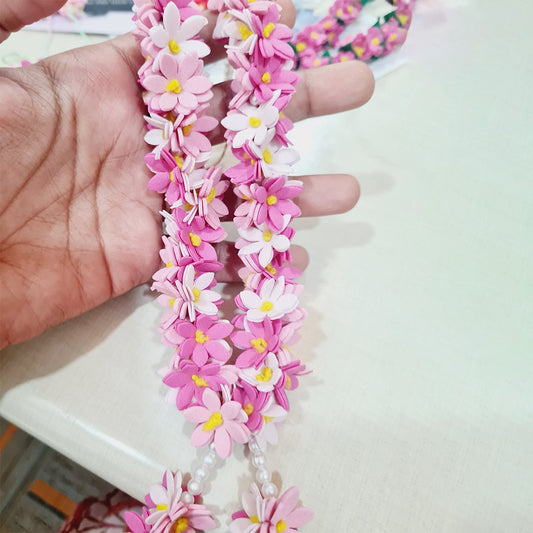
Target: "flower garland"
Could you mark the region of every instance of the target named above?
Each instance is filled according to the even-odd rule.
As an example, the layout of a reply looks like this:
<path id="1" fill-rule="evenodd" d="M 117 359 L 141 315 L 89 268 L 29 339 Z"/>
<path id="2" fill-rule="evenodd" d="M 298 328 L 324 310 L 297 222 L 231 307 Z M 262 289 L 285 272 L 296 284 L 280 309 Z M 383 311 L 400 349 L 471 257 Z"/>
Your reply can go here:
<path id="1" fill-rule="evenodd" d="M 186 485 L 180 472 L 165 471 L 162 483 L 151 488 L 141 515 L 126 512 L 125 519 L 132 533 L 158 533 L 206 531 L 215 528 L 215 519 L 199 499 L 212 467 L 232 454 L 234 443 L 248 444 L 258 484 L 242 497 L 243 509 L 232 516 L 231 533 L 283 532 L 294 533 L 311 520 L 313 512 L 297 505 L 298 491 L 294 486 L 277 498 L 278 489 L 272 482 L 264 454 L 268 445 L 277 443 L 277 425 L 286 418 L 290 406 L 287 392 L 298 388 L 298 378 L 307 373 L 304 364 L 293 358 L 289 348 L 298 338 L 298 331 L 306 314 L 298 302 L 303 287 L 294 281 L 300 272 L 291 265 L 290 244 L 295 232 L 289 224 L 301 214 L 293 199 L 302 191 L 302 182 L 287 178 L 298 157 L 286 136 L 293 124 L 283 113 L 300 78 L 292 69 L 312 65 L 345 60 L 348 46 L 355 57 L 366 59 L 380 55 L 372 48 L 360 54 L 354 44 L 339 40 L 344 26 L 358 15 L 362 1 L 337 0 L 326 19 L 300 33 L 293 45 L 291 30 L 279 22 L 280 8 L 271 0 L 208 0 L 208 8 L 219 13 L 213 37 L 225 40 L 229 62 L 235 70 L 229 111 L 222 121 L 227 142 L 238 162 L 223 174 L 219 166 L 207 166 L 212 150 L 206 134 L 216 128 L 218 121 L 206 113 L 213 95 L 211 82 L 203 73 L 203 60 L 211 51 L 198 35 L 208 22 L 192 0 L 134 0 L 135 33 L 146 61 L 138 72 L 147 108 L 145 141 L 153 147 L 144 160 L 153 175 L 147 187 L 164 195 L 168 210 L 162 212 L 166 230 L 160 255 L 164 266 L 155 273 L 152 288 L 160 293 L 158 300 L 167 310 L 160 323 L 163 342 L 175 350 L 163 380 L 170 390 L 167 396 L 194 426 L 190 444 L 208 449 Z M 235 246 L 244 265 L 239 272 L 245 286 L 234 300 L 240 312 L 229 322 L 218 315 L 223 300 L 215 290 L 215 273 L 222 268 L 214 246 L 227 237 L 220 220 L 230 214 L 223 197 L 232 183 L 235 196 L 241 200 L 232 218 L 240 234 Z M 394 0 L 398 10 L 378 28 L 386 39 L 379 42 L 384 54 L 400 41 L 398 26 L 406 0 Z M 342 52 L 332 58 L 324 48 L 335 46 Z M 327 36 L 317 32 L 321 28 L 330 30 Z"/>
<path id="2" fill-rule="evenodd" d="M 302 189 L 301 183 L 286 178 L 298 154 L 288 147 L 287 132 L 293 125 L 281 112 L 289 101 L 299 76 L 291 72 L 294 52 L 288 43 L 293 32 L 279 22 L 279 8 L 270 1 L 249 2 L 236 0 L 210 2 L 209 7 L 221 12 L 215 32 L 229 39 L 228 56 L 236 69 L 235 94 L 223 123 L 234 152 L 241 162 L 222 174 L 220 167 L 205 168 L 212 151 L 206 133 L 214 129 L 218 122 L 206 114 L 212 94 L 210 80 L 204 75 L 202 58 L 209 54 L 209 48 L 197 35 L 208 22 L 191 0 L 135 0 L 136 33 L 146 60 L 138 74 L 148 112 L 146 142 L 154 147 L 144 160 L 153 174 L 147 187 L 164 194 L 169 209 L 163 213 L 167 230 L 160 253 L 164 267 L 154 274 L 153 289 L 161 293 L 157 300 L 167 308 L 160 327 L 164 342 L 176 350 L 163 381 L 172 389 L 168 396 L 195 426 L 191 439 L 192 446 L 209 448 L 183 491 L 181 473 L 166 472 L 162 484 L 151 488 L 142 516 L 128 512 L 126 519 L 131 531 L 191 531 L 212 529 L 216 525 L 207 508 L 198 502 L 207 475 L 217 459 L 230 456 L 234 443 L 249 444 L 261 489 L 253 485 L 251 494 L 243 497 L 244 510 L 236 515 L 231 531 L 243 531 L 244 523 L 273 527 L 277 531 L 294 531 L 312 518 L 310 509 L 295 510 L 298 491 L 293 487 L 276 500 L 277 490 L 265 465 L 266 445 L 277 441 L 276 425 L 285 417 L 290 407 L 286 391 L 295 389 L 306 366 L 291 357 L 288 347 L 297 340 L 297 332 L 305 313 L 297 304 L 301 288 L 293 279 L 300 273 L 290 265 L 289 245 L 294 233 L 289 222 L 301 213 L 292 200 Z M 213 245 L 226 238 L 220 219 L 229 213 L 222 199 L 229 185 L 229 177 L 237 195 L 244 200 L 234 215 L 240 236 L 236 244 L 244 266 L 240 273 L 246 285 L 235 301 L 242 312 L 231 323 L 218 317 L 222 298 L 214 291 L 215 273 L 222 267 Z M 261 508 L 261 514 L 246 515 L 251 497 Z M 232 350 L 227 338 L 242 352 L 232 359 Z"/>
<path id="3" fill-rule="evenodd" d="M 388 0 L 394 7 L 394 11 L 379 20 L 366 32 L 351 36 L 341 37 L 347 26 L 355 20 L 363 8 L 371 0 L 336 0 L 329 10 L 328 15 L 319 21 L 306 27 L 299 32 L 291 44 L 295 51 L 297 58 L 296 68 L 309 68 L 356 59 L 366 61 L 375 60 L 388 54 L 404 42 L 410 25 L 415 4 L 415 0 Z"/>

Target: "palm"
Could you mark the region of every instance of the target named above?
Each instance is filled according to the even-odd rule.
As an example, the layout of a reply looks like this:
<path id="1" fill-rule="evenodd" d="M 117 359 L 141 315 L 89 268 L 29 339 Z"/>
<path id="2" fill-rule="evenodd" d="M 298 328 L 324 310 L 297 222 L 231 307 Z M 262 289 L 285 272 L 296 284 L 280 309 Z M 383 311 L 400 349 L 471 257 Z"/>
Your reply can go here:
<path id="1" fill-rule="evenodd" d="M 24 315 L 31 320 L 21 320 L 16 316 L 9 317 L 10 301 L 4 301 L 6 319 L 13 324 L 8 330 L 13 337 L 43 330 L 58 321 L 80 313 L 148 279 L 157 264 L 157 253 L 161 222 L 157 214 L 161 204 L 160 197 L 146 190 L 147 175 L 142 162 L 144 149 L 143 136 L 142 103 L 132 70 L 114 44 L 107 43 L 54 57 L 44 63 L 44 71 L 39 65 L 26 70 L 23 76 L 8 75 L 17 84 L 10 84 L 10 95 L 16 103 L 29 96 L 23 94 L 27 88 L 38 110 L 28 105 L 18 111 L 15 124 L 31 124 L 32 135 L 39 139 L 30 151 L 21 146 L 7 146 L 18 154 L 15 167 L 10 169 L 1 201 L 2 218 L 0 234 L 0 277 L 5 286 L 19 290 L 22 284 L 28 296 Z"/>

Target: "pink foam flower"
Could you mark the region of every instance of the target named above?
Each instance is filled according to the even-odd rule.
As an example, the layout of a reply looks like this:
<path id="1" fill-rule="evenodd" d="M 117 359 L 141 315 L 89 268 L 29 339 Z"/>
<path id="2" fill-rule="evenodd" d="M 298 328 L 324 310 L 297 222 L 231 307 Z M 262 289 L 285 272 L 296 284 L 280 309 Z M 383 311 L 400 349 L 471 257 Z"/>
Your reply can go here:
<path id="1" fill-rule="evenodd" d="M 154 152 L 157 158 L 159 158 L 162 150 L 167 149 L 173 152 L 177 152 L 179 148 L 177 141 L 177 137 L 174 130 L 174 121 L 166 117 L 163 117 L 153 111 L 150 111 L 150 116 L 144 116 L 145 120 L 149 124 L 149 128 L 144 137 L 145 142 L 155 147 Z"/>
<path id="2" fill-rule="evenodd" d="M 153 93 L 150 103 L 151 110 L 165 112 L 173 110 L 178 113 L 189 114 L 201 103 L 209 101 L 212 96 L 211 88 L 212 84 L 210 80 L 201 74 L 203 67 L 203 62 L 194 55 L 187 55 L 179 63 L 176 57 L 164 53 L 159 60 L 161 74 L 146 75 L 141 81 L 144 88 Z"/>
<path id="3" fill-rule="evenodd" d="M 392 18 L 389 21 L 381 26 L 385 40 L 385 54 L 389 53 L 393 48 L 402 44 L 405 40 L 407 35 L 407 31 L 401 27 L 396 19 Z"/>
<path id="4" fill-rule="evenodd" d="M 217 303 L 221 302 L 219 294 L 214 291 L 207 289 L 214 284 L 214 273 L 207 272 L 195 277 L 195 270 L 193 265 L 189 264 L 184 268 L 183 273 L 182 280 L 177 279 L 172 283 L 167 280 L 162 282 L 156 281 L 152 286 L 152 290 L 158 290 L 161 294 L 157 300 L 163 305 L 171 308 L 169 313 L 164 316 L 161 323 L 168 325 L 169 319 L 173 324 L 177 318 L 183 319 L 187 316 L 194 322 L 197 313 L 201 313 L 209 315 L 216 315 L 218 311 Z"/>
<path id="5" fill-rule="evenodd" d="M 256 58 L 261 57 L 268 58 L 276 56 L 284 60 L 290 60 L 295 56 L 292 47 L 287 43 L 292 37 L 292 30 L 284 24 L 278 23 L 279 19 L 279 6 L 274 4 L 269 7 L 268 12 L 262 17 L 252 16 L 252 28 L 258 37 L 257 44 L 254 50 L 254 54 Z"/>
<path id="6" fill-rule="evenodd" d="M 183 412 L 185 417 L 188 421 L 198 424 L 191 435 L 191 444 L 196 447 L 202 447 L 214 441 L 217 454 L 222 458 L 227 458 L 232 453 L 234 441 L 243 444 L 247 443 L 250 433 L 246 425 L 247 415 L 243 410 L 241 404 L 233 400 L 229 400 L 222 403 L 219 395 L 211 389 L 205 388 L 202 398 L 203 406 L 191 406 Z"/>
<path id="7" fill-rule="evenodd" d="M 282 95 L 292 95 L 295 91 L 295 86 L 299 78 L 298 74 L 290 70 L 283 68 L 286 62 L 274 57 L 267 59 L 262 59 L 252 66 L 248 73 L 249 80 L 254 90 L 254 95 L 260 102 L 265 101 L 271 98 L 274 91 L 279 90 Z"/>
<path id="8" fill-rule="evenodd" d="M 381 30 L 377 27 L 371 27 L 368 31 L 366 35 L 366 39 L 367 51 L 370 55 L 370 57 L 378 57 L 382 55 L 384 51 L 383 40 L 383 34 Z"/>
<path id="9" fill-rule="evenodd" d="M 206 170 L 200 169 L 202 185 L 197 189 L 186 192 L 184 196 L 184 201 L 179 201 L 172 207 L 178 207 L 183 205 L 188 215 L 183 219 L 189 224 L 197 215 L 203 217 L 208 225 L 215 229 L 220 228 L 220 218 L 226 216 L 229 212 L 227 207 L 222 200 L 222 196 L 230 184 L 225 180 L 221 180 L 221 167 L 212 167 Z"/>
<path id="10" fill-rule="evenodd" d="M 218 125 L 218 121 L 214 118 L 206 115 L 199 117 L 193 113 L 182 120 L 176 129 L 176 133 L 178 138 L 178 146 L 187 154 L 194 158 L 199 162 L 209 155 L 211 150 L 211 144 L 205 133 L 213 130 Z"/>
<path id="11" fill-rule="evenodd" d="M 190 0 L 152 0 L 152 2 L 159 11 L 163 12 L 167 5 L 171 3 L 175 4 L 179 9 L 181 16 L 182 20 L 186 19 L 194 15 L 199 15 L 199 10 L 195 3 Z"/>
<path id="12" fill-rule="evenodd" d="M 258 391 L 256 388 L 241 380 L 238 387 L 235 388 L 233 392 L 233 399 L 241 404 L 243 409 L 248 417 L 246 424 L 249 430 L 254 432 L 259 430 L 263 423 L 263 418 L 261 411 L 265 407 L 270 395 L 267 393 Z"/>
<path id="13" fill-rule="evenodd" d="M 149 189 L 165 194 L 166 201 L 171 204 L 177 201 L 184 193 L 184 177 L 182 171 L 184 164 L 182 159 L 177 155 L 173 157 L 167 150 L 162 150 L 159 155 L 159 159 L 152 151 L 145 156 L 145 162 L 148 167 L 154 174 L 147 185 Z"/>
<path id="14" fill-rule="evenodd" d="M 171 372 L 164 377 L 163 382 L 168 386 L 178 390 L 175 396 L 175 402 L 178 409 L 182 410 L 189 407 L 195 398 L 197 403 L 201 402 L 204 391 L 208 389 L 215 391 L 220 391 L 222 385 L 228 384 L 221 373 L 221 366 L 217 363 L 210 363 L 203 365 L 198 365 L 191 361 L 185 360 L 181 360 L 178 365 L 178 369 Z"/>
<path id="15" fill-rule="evenodd" d="M 263 419 L 263 424 L 259 430 L 255 435 L 256 441 L 263 452 L 266 452 L 269 444 L 274 446 L 278 444 L 279 437 L 278 434 L 278 425 L 285 420 L 288 413 L 285 409 L 274 401 L 273 395 L 270 395 L 269 400 L 261 412 Z"/>
<path id="16" fill-rule="evenodd" d="M 251 367 L 259 367 L 263 362 L 269 352 L 276 352 L 280 344 L 279 334 L 281 325 L 279 321 L 273 321 L 267 318 L 262 322 L 243 322 L 246 329 L 234 331 L 231 335 L 231 339 L 235 346 L 244 350 L 236 359 L 236 366 L 241 369 Z"/>
<path id="17" fill-rule="evenodd" d="M 299 495 L 298 489 L 294 487 L 290 488 L 278 498 L 264 498 L 257 485 L 253 484 L 249 492 L 242 496 L 243 510 L 232 515 L 233 521 L 230 527 L 230 533 L 298 533 L 299 529 L 311 521 L 313 517 L 313 513 L 310 509 L 297 506 Z"/>
<path id="18" fill-rule="evenodd" d="M 194 325 L 187 321 L 183 321 L 176 325 L 176 332 L 185 339 L 179 349 L 179 356 L 185 358 L 192 358 L 193 361 L 200 366 L 205 365 L 209 357 L 218 361 L 224 363 L 228 360 L 231 354 L 231 349 L 228 343 L 224 339 L 233 331 L 233 326 L 228 321 L 222 320 L 217 320 L 209 316 L 199 315 Z"/>
<path id="19" fill-rule="evenodd" d="M 153 280 L 162 282 L 162 281 L 167 280 L 171 282 L 175 280 L 177 276 L 181 259 L 183 258 L 182 249 L 171 241 L 167 236 L 163 236 L 162 238 L 164 246 L 159 253 L 164 267 L 154 273 Z"/>
<path id="20" fill-rule="evenodd" d="M 236 224 L 240 227 L 248 227 L 252 221 L 257 225 L 265 223 L 275 231 L 279 231 L 283 228 L 285 215 L 289 215 L 294 218 L 300 215 L 301 211 L 291 199 L 299 195 L 303 188 L 302 182 L 295 180 L 287 181 L 285 176 L 267 179 L 262 186 L 255 184 L 249 186 L 245 185 L 236 190 L 236 194 L 247 201 L 238 206 L 235 212 Z"/>
<path id="21" fill-rule="evenodd" d="M 371 54 L 368 48 L 365 34 L 358 34 L 352 42 L 351 47 L 355 55 L 356 59 L 365 60 L 369 58 Z"/>
<path id="22" fill-rule="evenodd" d="M 202 41 L 193 39 L 207 23 L 207 19 L 197 14 L 184 19 L 180 16 L 180 12 L 176 4 L 170 2 L 164 9 L 162 24 L 152 27 L 149 31 L 149 40 L 151 41 L 153 50 L 150 55 L 155 55 L 153 69 L 155 72 L 159 67 L 159 59 L 164 53 L 173 55 L 180 60 L 187 54 L 195 54 L 200 58 L 207 56 L 210 51 L 209 47 Z"/>
<path id="23" fill-rule="evenodd" d="M 177 531 L 184 533 L 194 533 L 198 530 L 206 531 L 215 528 L 216 524 L 207 508 L 203 505 L 195 503 L 187 504 L 181 501 L 182 489 L 182 475 L 179 471 L 174 474 L 167 470 L 164 475 L 162 484 L 153 485 L 145 498 L 148 508 L 141 517 L 135 513 L 125 513 L 125 521 L 134 533 L 140 533 L 146 531 L 153 533 L 169 533 Z M 143 522 L 146 527 L 143 529 Z"/>
<path id="24" fill-rule="evenodd" d="M 280 368 L 281 368 L 282 376 L 276 384 L 274 390 L 274 396 L 278 404 L 286 410 L 289 411 L 289 403 L 286 391 L 289 390 L 294 390 L 298 387 L 299 383 L 298 377 L 311 373 L 310 371 L 306 371 L 306 366 L 299 361 L 293 361 Z M 288 354 L 288 349 L 283 348 L 285 355 Z"/>
<path id="25" fill-rule="evenodd" d="M 207 224 L 204 218 L 198 216 L 193 218 L 190 224 L 185 221 L 186 211 L 181 210 L 174 210 L 178 218 L 178 224 L 180 228 L 179 233 L 180 242 L 184 245 L 191 257 L 196 261 L 212 261 L 216 262 L 217 256 L 215 249 L 210 243 L 220 242 L 226 238 L 226 231 L 221 227 L 214 229 Z"/>

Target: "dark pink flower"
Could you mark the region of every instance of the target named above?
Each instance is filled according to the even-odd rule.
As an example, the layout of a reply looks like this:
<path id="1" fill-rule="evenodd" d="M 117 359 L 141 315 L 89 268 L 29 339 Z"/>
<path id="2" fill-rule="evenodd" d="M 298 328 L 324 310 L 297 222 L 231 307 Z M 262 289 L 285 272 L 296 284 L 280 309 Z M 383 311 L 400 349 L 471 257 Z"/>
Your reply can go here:
<path id="1" fill-rule="evenodd" d="M 384 51 L 383 39 L 383 35 L 380 29 L 374 26 L 369 29 L 366 35 L 366 41 L 367 51 L 370 55 L 370 57 L 378 57 L 382 55 Z"/>
<path id="2" fill-rule="evenodd" d="M 256 15 L 252 16 L 252 21 L 253 31 L 257 34 L 258 38 L 256 45 L 253 52 L 256 59 L 260 57 L 269 58 L 276 56 L 284 60 L 291 60 L 294 56 L 294 52 L 288 42 L 292 37 L 292 30 L 284 24 L 279 23 L 279 7 L 275 4 L 270 6 L 267 13 L 261 18 Z"/>
<path id="3" fill-rule="evenodd" d="M 227 321 L 219 320 L 206 315 L 199 315 L 194 324 L 188 321 L 181 321 L 176 326 L 176 331 L 184 340 L 179 349 L 179 356 L 186 359 L 190 358 L 199 366 L 205 365 L 209 357 L 218 361 L 224 363 L 228 360 L 231 354 L 231 349 L 228 343 L 222 340 L 228 336 L 233 330 L 233 326 Z"/>
<path id="4" fill-rule="evenodd" d="M 247 382 L 241 381 L 240 386 L 235 388 L 233 394 L 233 399 L 241 404 L 243 409 L 249 418 L 246 424 L 250 431 L 254 432 L 259 430 L 263 423 L 263 418 L 261 411 L 268 402 L 270 395 L 269 393 L 261 392 Z"/>
<path id="5" fill-rule="evenodd" d="M 178 369 L 171 372 L 164 377 L 163 381 L 167 386 L 178 389 L 176 400 L 176 405 L 179 410 L 183 410 L 191 405 L 194 399 L 200 403 L 205 390 L 220 391 L 223 384 L 227 384 L 226 380 L 220 375 L 221 366 L 217 363 L 209 363 L 201 367 L 191 361 L 183 360 L 179 364 Z"/>
<path id="6" fill-rule="evenodd" d="M 184 193 L 183 178 L 181 171 L 183 164 L 182 159 L 178 156 L 173 157 L 167 150 L 163 149 L 158 159 L 152 151 L 145 156 L 145 162 L 148 167 L 154 174 L 147 185 L 149 189 L 161 193 L 165 193 L 165 199 L 170 205 L 177 201 Z"/>
<path id="7" fill-rule="evenodd" d="M 230 337 L 235 346 L 244 350 L 239 356 L 236 361 L 236 366 L 239 368 L 259 367 L 263 362 L 269 352 L 276 352 L 280 346 L 279 335 L 281 327 L 280 320 L 273 321 L 266 317 L 263 322 L 245 322 L 246 329 L 234 331 Z"/>

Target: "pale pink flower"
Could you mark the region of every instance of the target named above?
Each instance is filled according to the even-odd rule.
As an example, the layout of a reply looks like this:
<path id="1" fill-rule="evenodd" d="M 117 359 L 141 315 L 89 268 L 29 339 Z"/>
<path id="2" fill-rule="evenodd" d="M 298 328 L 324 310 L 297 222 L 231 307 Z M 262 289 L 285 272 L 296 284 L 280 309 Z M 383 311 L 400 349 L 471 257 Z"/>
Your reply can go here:
<path id="1" fill-rule="evenodd" d="M 161 74 L 146 75 L 141 81 L 144 88 L 153 93 L 150 102 L 151 109 L 155 111 L 174 111 L 179 114 L 189 114 L 201 103 L 209 101 L 212 95 L 211 88 L 212 84 L 210 80 L 202 74 L 203 62 L 194 55 L 186 55 L 180 63 L 173 55 L 163 54 L 160 58 L 159 63 Z"/>
<path id="2" fill-rule="evenodd" d="M 214 441 L 217 454 L 222 458 L 227 458 L 233 451 L 233 441 L 243 444 L 247 443 L 250 432 L 246 426 L 247 416 L 238 402 L 230 400 L 222 403 L 218 394 L 210 389 L 205 389 L 202 398 L 203 406 L 191 406 L 183 412 L 185 417 L 188 421 L 198 424 L 191 435 L 191 444 L 196 447 L 202 447 Z"/>
<path id="3" fill-rule="evenodd" d="M 164 9 L 162 24 L 152 27 L 149 31 L 149 35 L 154 47 L 157 51 L 154 59 L 153 70 L 156 71 L 159 67 L 159 58 L 165 53 L 173 55 L 180 60 L 187 54 L 193 53 L 200 58 L 207 56 L 210 52 L 209 47 L 202 41 L 193 39 L 208 22 L 204 16 L 198 15 L 191 16 L 182 22 L 180 16 L 180 12 L 177 6 L 171 1 Z"/>
<path id="4" fill-rule="evenodd" d="M 270 352 L 267 355 L 262 364 L 257 368 L 253 366 L 249 368 L 242 369 L 239 373 L 240 378 L 254 386 L 259 392 L 272 392 L 282 376 L 282 372 L 277 359 L 274 353 Z"/>

